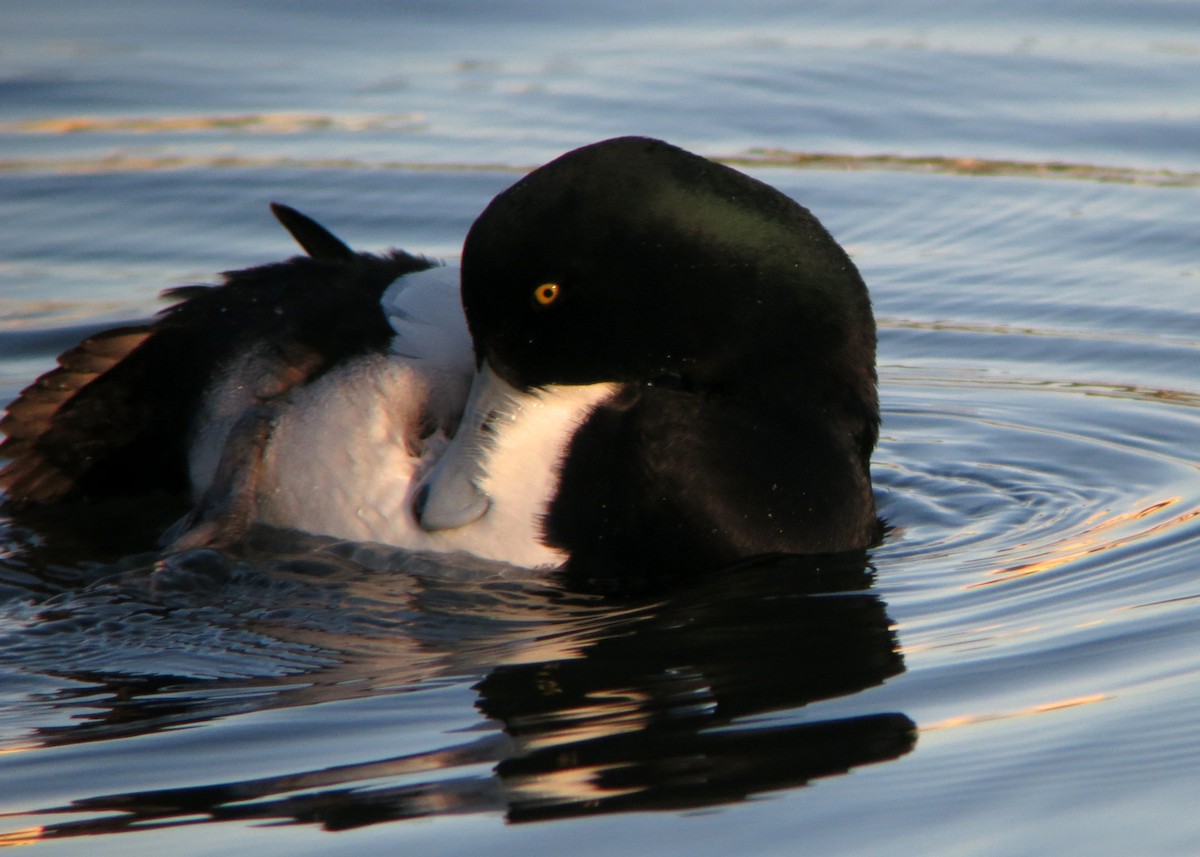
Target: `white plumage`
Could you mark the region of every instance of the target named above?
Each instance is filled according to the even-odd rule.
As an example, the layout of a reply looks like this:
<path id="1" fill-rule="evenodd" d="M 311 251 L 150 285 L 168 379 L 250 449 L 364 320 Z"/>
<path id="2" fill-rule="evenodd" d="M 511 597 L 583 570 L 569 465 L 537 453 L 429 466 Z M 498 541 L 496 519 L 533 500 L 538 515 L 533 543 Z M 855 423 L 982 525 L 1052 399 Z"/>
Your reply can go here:
<path id="1" fill-rule="evenodd" d="M 487 413 L 464 413 L 476 373 L 471 341 L 459 300 L 457 267 L 438 267 L 401 278 L 384 294 L 381 305 L 396 333 L 390 353 L 359 358 L 291 392 L 274 414 L 254 492 L 257 521 L 357 541 L 388 543 L 420 551 L 463 552 L 527 567 L 559 565 L 566 555 L 543 544 L 540 524 L 556 488 L 560 463 L 572 435 L 595 405 L 613 393 L 614 385 L 565 386 L 499 393 L 506 403 L 497 411 L 494 398 L 485 406 Z M 208 489 L 233 423 L 254 400 L 254 391 L 274 372 L 269 357 L 251 355 L 231 367 L 209 397 L 190 460 L 197 497 Z M 414 515 L 414 497 L 435 464 L 450 450 L 463 447 L 472 466 L 469 474 L 447 474 L 446 481 L 470 477 L 471 487 L 487 498 L 486 513 L 455 528 L 428 529 Z M 478 438 L 482 422 L 504 420 L 503 430 Z M 486 364 L 477 376 L 497 380 Z M 451 438 L 459 431 L 464 435 L 452 447 Z"/>

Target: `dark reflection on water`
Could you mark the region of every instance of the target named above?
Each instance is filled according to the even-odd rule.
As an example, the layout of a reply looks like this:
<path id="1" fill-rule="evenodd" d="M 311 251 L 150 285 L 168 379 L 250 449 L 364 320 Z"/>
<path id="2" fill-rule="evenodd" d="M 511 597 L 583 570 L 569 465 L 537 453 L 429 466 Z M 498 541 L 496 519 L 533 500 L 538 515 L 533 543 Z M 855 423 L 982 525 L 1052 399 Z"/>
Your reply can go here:
<path id="1" fill-rule="evenodd" d="M 137 617 L 156 610 L 182 633 L 193 610 L 210 624 L 261 634 L 278 670 L 290 651 L 309 666 L 290 675 L 202 681 L 171 676 L 62 671 L 88 688 L 60 694 L 56 706 L 88 705 L 89 716 L 67 728 L 43 727 L 32 738 L 47 746 L 145 734 L 238 712 L 324 703 L 357 696 L 401 692 L 442 675 L 478 674 L 475 707 L 490 721 L 463 742 L 409 754 L 242 781 L 80 798 L 27 815 L 87 813 L 88 820 L 56 820 L 37 831 L 43 839 L 238 819 L 313 822 L 333 830 L 430 815 L 502 812 L 513 822 L 636 810 L 696 808 L 722 804 L 901 756 L 915 745 L 915 724 L 900 713 L 866 713 L 838 719 L 804 721 L 798 707 L 880 684 L 905 669 L 885 606 L 869 589 L 874 575 L 864 556 L 766 561 L 653 598 L 615 599 L 575 594 L 557 585 L 485 574 L 397 572 L 389 585 L 338 553 L 371 559 L 363 549 L 336 545 L 264 566 L 198 551 L 118 574 L 83 593 L 52 598 L 42 606 L 38 624 L 48 633 L 107 602 L 110 624 L 138 625 Z M 287 592 L 288 610 L 273 614 L 255 592 Z M 225 622 L 214 622 L 215 603 L 225 604 Z"/>

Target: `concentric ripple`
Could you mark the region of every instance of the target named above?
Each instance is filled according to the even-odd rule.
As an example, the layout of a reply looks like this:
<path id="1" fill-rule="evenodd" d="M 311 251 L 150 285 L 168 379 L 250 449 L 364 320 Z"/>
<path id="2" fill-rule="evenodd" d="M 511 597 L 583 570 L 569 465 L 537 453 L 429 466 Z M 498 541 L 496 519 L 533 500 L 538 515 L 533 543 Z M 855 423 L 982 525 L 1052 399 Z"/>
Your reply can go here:
<path id="1" fill-rule="evenodd" d="M 876 468 L 876 481 L 883 493 L 883 515 L 896 525 L 884 553 L 889 557 L 954 558 L 959 573 L 978 578 L 968 585 L 982 585 L 1045 571 L 1185 525 L 1200 514 L 1200 495 L 1195 464 L 1162 447 L 1166 437 L 1182 438 L 1200 427 L 1200 411 L 1167 402 L 1150 392 L 1134 397 L 1127 391 L 1080 390 L 1038 382 L 959 378 L 957 385 L 913 371 L 909 377 L 890 379 L 884 439 Z"/>
<path id="2" fill-rule="evenodd" d="M 884 588 L 902 593 L 906 605 L 898 617 L 906 653 L 942 652 L 931 661 L 964 677 L 1004 662 L 1029 670 L 1025 657 L 1046 658 L 1089 641 L 1115 647 L 1121 635 L 1153 633 L 1156 611 L 1194 603 L 1200 594 L 1187 554 L 1200 537 L 1200 460 L 1192 454 L 1200 429 L 1200 402 L 1194 394 L 1128 385 L 1089 384 L 1019 374 L 1020 360 L 1010 359 L 1002 372 L 992 363 L 956 370 L 916 362 L 884 371 L 885 427 L 875 469 L 882 514 L 893 529 L 875 557 Z M 1082 696 L 1102 699 L 1117 686 L 1097 668 L 1095 690 Z"/>

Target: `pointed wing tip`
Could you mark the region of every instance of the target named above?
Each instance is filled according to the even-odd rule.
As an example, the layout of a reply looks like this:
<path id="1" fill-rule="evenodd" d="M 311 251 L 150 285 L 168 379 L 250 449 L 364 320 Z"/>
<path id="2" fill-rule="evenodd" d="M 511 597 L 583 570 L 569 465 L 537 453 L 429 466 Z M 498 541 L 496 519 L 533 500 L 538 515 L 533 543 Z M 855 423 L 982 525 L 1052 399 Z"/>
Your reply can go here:
<path id="1" fill-rule="evenodd" d="M 272 201 L 269 205 L 272 213 L 311 258 L 329 261 L 349 261 L 356 257 L 354 251 L 327 229 L 308 216 L 287 205 Z"/>

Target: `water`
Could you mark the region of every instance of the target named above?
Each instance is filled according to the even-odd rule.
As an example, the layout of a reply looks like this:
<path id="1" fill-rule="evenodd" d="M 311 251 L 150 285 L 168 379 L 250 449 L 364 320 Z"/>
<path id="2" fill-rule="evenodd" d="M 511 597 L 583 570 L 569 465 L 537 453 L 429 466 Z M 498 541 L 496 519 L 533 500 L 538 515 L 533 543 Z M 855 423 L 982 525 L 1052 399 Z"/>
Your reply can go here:
<path id="1" fill-rule="evenodd" d="M 888 539 L 861 562 L 771 564 L 655 597 L 616 603 L 568 592 L 534 575 L 267 533 L 238 557 L 195 553 L 162 564 L 147 548 L 144 507 L 82 521 L 1 522 L 0 595 L 0 842 L 56 852 L 206 854 L 238 847 L 269 853 L 675 853 L 996 855 L 1114 853 L 1178 855 L 1200 851 L 1200 590 L 1194 557 L 1200 538 L 1200 145 L 1200 21 L 1191 3 L 980 3 L 728 4 L 375 3 L 79 4 L 8 2 L 0 50 L 0 388 L 10 398 L 85 332 L 152 312 L 158 289 L 295 252 L 265 209 L 274 198 L 316 215 L 356 247 L 454 255 L 474 214 L 523 170 L 582 143 L 620 133 L 647 133 L 735 162 L 811 207 L 854 255 L 872 289 L 879 322 L 884 431 L 874 471 Z"/>

